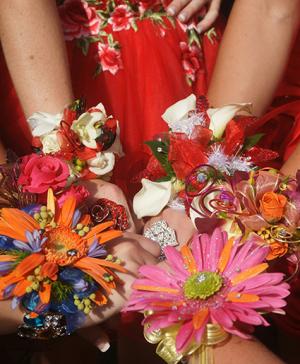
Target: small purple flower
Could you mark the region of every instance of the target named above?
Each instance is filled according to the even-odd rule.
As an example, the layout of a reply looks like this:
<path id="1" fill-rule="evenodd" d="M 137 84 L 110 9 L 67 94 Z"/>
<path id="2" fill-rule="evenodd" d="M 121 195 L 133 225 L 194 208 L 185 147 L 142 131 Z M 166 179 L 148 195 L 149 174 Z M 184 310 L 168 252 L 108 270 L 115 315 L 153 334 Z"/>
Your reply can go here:
<path id="1" fill-rule="evenodd" d="M 81 214 L 79 210 L 77 209 L 76 209 L 73 216 L 72 224 L 72 228 L 76 227 L 76 226 L 78 223 L 81 217 Z"/>
<path id="2" fill-rule="evenodd" d="M 33 253 L 40 252 L 42 249 L 43 245 L 46 241 L 48 237 L 42 237 L 42 235 L 40 231 L 35 229 L 33 233 L 26 231 L 26 233 L 27 243 L 21 242 L 23 241 L 15 240 L 13 242 L 14 246 L 21 250 L 29 252 L 35 252 Z"/>
<path id="3" fill-rule="evenodd" d="M 89 248 L 88 254 L 86 254 L 90 257 L 95 257 L 106 256 L 107 254 L 107 252 L 103 245 L 99 244 L 98 240 L 96 238 Z"/>

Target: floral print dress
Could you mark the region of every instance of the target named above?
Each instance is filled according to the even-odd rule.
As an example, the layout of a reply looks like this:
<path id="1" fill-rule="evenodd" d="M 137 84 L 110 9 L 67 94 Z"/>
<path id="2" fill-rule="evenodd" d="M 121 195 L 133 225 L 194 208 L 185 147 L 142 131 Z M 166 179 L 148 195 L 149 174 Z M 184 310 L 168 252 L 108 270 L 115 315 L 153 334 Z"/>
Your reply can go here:
<path id="1" fill-rule="evenodd" d="M 119 185 L 124 181 L 124 177 L 135 173 L 142 160 L 146 158 L 147 149 L 143 143 L 147 140 L 152 139 L 154 135 L 167 130 L 167 126 L 160 117 L 168 106 L 192 93 L 205 94 L 214 63 L 220 39 L 220 30 L 218 24 L 204 35 L 199 35 L 196 30 L 196 25 L 203 13 L 196 16 L 187 26 L 166 14 L 165 5 L 159 0 L 112 0 L 102 1 L 66 0 L 60 2 L 58 8 L 68 49 L 74 90 L 76 97 L 85 97 L 89 106 L 103 102 L 108 112 L 114 115 L 120 122 L 122 144 L 126 155 L 119 169 Z"/>

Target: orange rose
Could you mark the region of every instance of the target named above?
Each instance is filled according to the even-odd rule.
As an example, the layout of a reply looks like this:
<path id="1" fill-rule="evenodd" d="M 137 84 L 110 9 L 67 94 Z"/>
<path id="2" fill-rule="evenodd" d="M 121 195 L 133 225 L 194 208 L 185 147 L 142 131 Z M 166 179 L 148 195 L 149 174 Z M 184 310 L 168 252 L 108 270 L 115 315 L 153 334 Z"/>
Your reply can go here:
<path id="1" fill-rule="evenodd" d="M 260 201 L 260 211 L 264 219 L 268 221 L 269 222 L 274 222 L 278 221 L 282 218 L 287 201 L 287 199 L 284 195 L 275 193 L 276 192 L 266 192 Z"/>
<path id="2" fill-rule="evenodd" d="M 270 245 L 270 251 L 267 257 L 265 258 L 268 260 L 272 260 L 280 257 L 284 255 L 288 252 L 288 244 L 286 243 L 282 243 L 276 242 L 271 244 Z"/>

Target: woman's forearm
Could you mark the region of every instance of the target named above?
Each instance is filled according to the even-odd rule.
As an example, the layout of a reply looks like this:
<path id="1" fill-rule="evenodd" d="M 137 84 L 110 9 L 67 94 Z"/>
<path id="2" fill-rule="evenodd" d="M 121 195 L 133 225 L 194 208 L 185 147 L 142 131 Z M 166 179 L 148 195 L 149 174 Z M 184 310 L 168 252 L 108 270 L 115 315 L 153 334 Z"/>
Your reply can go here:
<path id="1" fill-rule="evenodd" d="M 236 0 L 227 25 L 208 93 L 208 97 L 212 105 L 216 107 L 229 103 L 244 102 L 252 102 L 256 116 L 262 114 L 269 105 L 284 72 L 295 37 L 298 31 L 300 20 L 300 0 Z"/>
<path id="2" fill-rule="evenodd" d="M 33 112 L 42 111 L 53 113 L 60 112 L 64 106 L 72 100 L 72 91 L 69 70 L 64 41 L 56 6 L 55 0 L 11 0 L 7 1 L 0 1 L 0 37 L 4 53 L 9 70 L 26 116 L 30 116 Z"/>
<path id="3" fill-rule="evenodd" d="M 8 301 L 1 301 L 0 304 L 0 335 L 5 334 L 7 334 L 15 332 L 22 321 L 23 314 L 20 309 L 16 308 L 14 311 L 11 307 L 11 300 L 6 300 Z"/>

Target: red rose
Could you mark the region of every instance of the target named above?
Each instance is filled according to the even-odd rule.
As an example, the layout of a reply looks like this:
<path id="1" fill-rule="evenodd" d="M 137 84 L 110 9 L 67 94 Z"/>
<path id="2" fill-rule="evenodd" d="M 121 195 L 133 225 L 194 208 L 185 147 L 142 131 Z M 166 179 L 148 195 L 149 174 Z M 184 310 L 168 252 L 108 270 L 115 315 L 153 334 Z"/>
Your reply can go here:
<path id="1" fill-rule="evenodd" d="M 103 71 L 108 71 L 114 75 L 115 74 L 116 74 L 119 69 L 123 68 L 123 66 L 120 51 L 106 44 L 98 43 L 98 55 L 101 66 Z"/>
<path id="2" fill-rule="evenodd" d="M 118 31 L 131 29 L 130 28 L 133 17 L 132 13 L 129 11 L 126 5 L 118 5 L 114 10 L 111 15 L 111 16 L 108 21 L 112 25 L 113 31 Z"/>
<path id="3" fill-rule="evenodd" d="M 41 194 L 45 192 L 51 187 L 54 191 L 66 186 L 67 180 L 69 176 L 69 169 L 67 164 L 61 160 L 55 157 L 51 156 L 44 156 L 34 154 L 23 157 L 20 167 L 21 172 L 17 183 L 23 186 L 23 190 L 27 192 Z"/>
<path id="4" fill-rule="evenodd" d="M 201 51 L 199 47 L 194 45 L 192 46 L 188 46 L 188 44 L 184 42 L 180 42 L 180 46 L 182 53 L 182 64 L 186 74 L 189 80 L 194 81 L 195 81 L 197 71 L 202 67 L 202 55 Z"/>
<path id="5" fill-rule="evenodd" d="M 83 0 L 65 0 L 63 5 L 59 7 L 59 11 L 64 31 L 65 39 L 70 40 L 87 36 L 97 35 L 100 29 L 101 21 L 94 7 L 89 6 L 87 2 Z"/>
<path id="6" fill-rule="evenodd" d="M 201 145 L 191 140 L 171 137 L 170 142 L 170 146 L 168 158 L 175 172 L 178 179 L 184 180 L 187 176 L 193 169 L 199 165 L 207 162 L 207 158 L 202 149 Z"/>

